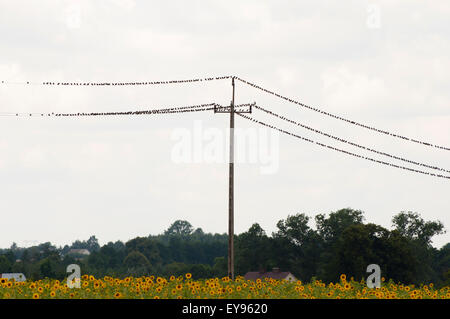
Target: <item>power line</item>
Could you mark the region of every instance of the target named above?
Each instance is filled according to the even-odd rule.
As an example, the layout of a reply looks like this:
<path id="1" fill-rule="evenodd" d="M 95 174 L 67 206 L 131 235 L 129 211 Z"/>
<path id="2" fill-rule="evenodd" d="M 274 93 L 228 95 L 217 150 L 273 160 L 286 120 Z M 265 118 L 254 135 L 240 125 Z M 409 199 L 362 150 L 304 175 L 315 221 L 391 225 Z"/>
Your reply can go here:
<path id="1" fill-rule="evenodd" d="M 206 104 L 203 104 L 187 106 L 167 108 L 135 111 L 107 112 L 78 112 L 66 113 L 44 112 L 46 113 L 38 112 L 24 112 L 20 113 L 16 112 L 0 112 L 0 116 L 19 117 L 64 117 L 101 116 L 124 115 L 140 115 L 157 114 L 182 113 L 200 111 L 213 110 L 216 112 L 222 112 L 226 113 L 230 111 L 231 106 L 225 106 L 215 103 L 210 103 Z M 248 109 L 257 104 L 254 103 L 247 103 L 234 105 L 236 112 L 244 112 L 249 113 L 249 111 L 245 111 L 245 106 Z M 241 111 L 243 107 L 244 111 Z"/>
<path id="2" fill-rule="evenodd" d="M 60 82 L 46 81 L 42 82 L 22 81 L 17 82 L 15 81 L 8 81 L 2 80 L 1 83 L 2 84 L 32 85 L 55 86 L 133 86 L 156 85 L 178 84 L 187 83 L 205 82 L 212 81 L 228 79 L 232 78 L 232 76 L 223 76 L 219 77 L 196 78 L 192 79 L 173 80 L 159 81 L 150 81 L 128 82 Z"/>
<path id="3" fill-rule="evenodd" d="M 157 109 L 134 111 L 110 112 L 95 112 L 59 113 L 5 113 L 0 113 L 0 116 L 23 116 L 28 117 L 32 116 L 45 117 L 74 117 L 97 116 L 118 116 L 123 115 L 127 116 L 136 115 L 164 114 L 194 112 L 212 110 L 219 105 L 215 103 L 210 103 L 208 104 L 204 104 L 188 106 L 177 107 Z"/>
<path id="4" fill-rule="evenodd" d="M 315 141 L 287 131 L 274 126 L 255 119 L 243 114 L 237 113 L 237 115 L 254 122 L 261 125 L 277 130 L 283 133 L 300 139 L 313 144 L 349 155 L 359 158 L 374 162 L 385 165 L 401 169 L 407 170 L 413 172 L 440 178 L 450 179 L 450 176 L 441 175 L 427 172 L 406 167 L 378 160 L 368 157 L 347 151 L 328 145 Z"/>
<path id="5" fill-rule="evenodd" d="M 196 112 L 201 111 L 214 110 L 215 103 L 208 103 L 210 104 L 205 104 L 189 106 L 178 107 L 172 108 L 156 109 L 148 110 L 137 111 L 115 112 L 103 112 L 81 113 L 56 113 L 55 116 L 104 116 L 127 115 L 125 116 L 134 115 L 139 115 L 162 114 L 182 113 L 191 112 Z"/>
<path id="6" fill-rule="evenodd" d="M 393 137 L 412 142 L 427 146 L 450 151 L 449 147 L 442 146 L 407 137 L 384 130 L 373 127 L 345 118 L 322 110 L 305 104 L 293 99 L 287 97 L 273 91 L 264 88 L 258 85 L 236 76 L 222 76 L 216 77 L 199 78 L 179 80 L 154 81 L 146 82 L 53 82 L 49 81 L 39 82 L 32 82 L 28 81 L 16 82 L 2 80 L 0 84 L 10 84 L 33 85 L 56 86 L 123 86 L 161 85 L 172 84 L 204 82 L 227 79 L 236 79 L 252 87 L 292 103 L 327 116 L 367 129 Z"/>
<path id="7" fill-rule="evenodd" d="M 269 90 L 250 82 L 238 77 L 234 77 L 243 83 L 262 91 L 280 98 L 292 103 L 327 116 L 358 126 L 387 135 L 397 138 L 409 141 L 423 145 L 436 148 L 445 150 L 450 151 L 450 147 L 441 146 L 411 138 L 403 136 L 390 132 L 373 127 L 353 121 L 331 113 L 322 110 L 305 104 L 290 98 L 286 97 L 275 92 Z"/>
<path id="8" fill-rule="evenodd" d="M 331 138 L 340 142 L 348 144 L 371 152 L 398 160 L 410 163 L 416 165 L 421 166 L 432 169 L 447 172 L 445 173 L 450 173 L 450 170 L 445 169 L 414 161 L 410 160 L 394 155 L 367 147 L 332 135 L 313 128 L 285 117 L 263 108 L 257 105 L 252 105 L 256 108 L 268 114 L 281 119 L 285 121 L 322 135 Z"/>

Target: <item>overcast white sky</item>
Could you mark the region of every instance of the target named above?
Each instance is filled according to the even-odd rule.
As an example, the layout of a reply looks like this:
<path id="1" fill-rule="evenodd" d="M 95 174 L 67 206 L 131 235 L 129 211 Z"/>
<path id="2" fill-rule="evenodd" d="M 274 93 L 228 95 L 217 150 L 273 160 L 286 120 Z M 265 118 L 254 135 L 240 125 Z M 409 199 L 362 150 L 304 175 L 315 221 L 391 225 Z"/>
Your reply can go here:
<path id="1" fill-rule="evenodd" d="M 144 1 L 122 0 L 100 1 L 0 0 L 0 80 L 12 82 L 34 81 L 149 81 L 235 75 L 334 114 L 403 135 L 450 147 L 450 3 L 446 1 L 233 1 Z M 173 136 L 181 132 L 224 133 L 229 123 L 228 115 L 210 112 L 188 114 L 132 117 L 74 118 L 0 117 L 0 247 L 8 247 L 14 242 L 26 246 L 48 241 L 60 246 L 95 234 L 101 243 L 161 233 L 175 220 L 184 219 L 208 232 L 227 233 L 228 163 L 176 163 L 172 154 L 178 142 Z M 269 174 L 261 171 L 262 163 L 236 163 L 235 168 L 235 231 L 244 232 L 256 221 L 270 234 L 278 221 L 301 211 L 312 217 L 347 207 L 363 210 L 367 221 L 390 228 L 392 216 L 402 211 L 417 211 L 427 220 L 441 220 L 450 231 L 450 181 L 412 173 L 350 157 L 285 135 L 269 135 L 267 130 L 257 131 L 258 142 L 245 146 L 243 151 L 269 151 L 276 169 Z M 227 105 L 231 98 L 230 80 L 203 84 L 130 87 L 47 87 L 35 85 L 0 84 L 0 112 L 60 112 L 132 110 L 216 102 Z M 236 82 L 236 103 L 253 102 L 301 122 L 349 140 L 414 160 L 450 169 L 450 152 L 408 143 L 327 118 Z M 408 166 L 413 166 L 343 145 L 255 111 L 254 117 L 277 125 L 297 134 L 354 152 Z M 236 127 L 257 130 L 257 125 L 236 117 Z M 438 248 L 450 240 L 449 233 L 436 237 L 433 244 Z"/>

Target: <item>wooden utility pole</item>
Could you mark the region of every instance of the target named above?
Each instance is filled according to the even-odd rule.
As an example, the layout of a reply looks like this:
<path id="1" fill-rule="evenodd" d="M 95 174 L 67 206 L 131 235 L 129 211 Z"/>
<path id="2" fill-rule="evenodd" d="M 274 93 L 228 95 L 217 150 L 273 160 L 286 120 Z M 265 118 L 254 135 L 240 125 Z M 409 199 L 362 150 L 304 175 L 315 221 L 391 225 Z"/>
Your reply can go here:
<path id="1" fill-rule="evenodd" d="M 234 77 L 232 77 L 232 97 L 230 111 L 230 149 L 229 172 L 229 225 L 228 230 L 229 234 L 228 251 L 228 277 L 234 280 L 234 114 L 235 84 Z"/>

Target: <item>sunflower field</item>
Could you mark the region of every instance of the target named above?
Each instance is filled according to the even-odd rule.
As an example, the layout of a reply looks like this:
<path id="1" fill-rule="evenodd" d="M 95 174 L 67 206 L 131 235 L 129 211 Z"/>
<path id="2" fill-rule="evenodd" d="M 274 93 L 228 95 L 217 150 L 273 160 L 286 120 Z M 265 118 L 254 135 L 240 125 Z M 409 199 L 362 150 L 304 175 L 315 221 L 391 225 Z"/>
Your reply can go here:
<path id="1" fill-rule="evenodd" d="M 263 280 L 247 281 L 242 277 L 238 277 L 233 281 L 227 277 L 196 280 L 189 273 L 184 276 L 165 278 L 152 276 L 148 277 L 127 277 L 122 279 L 109 277 L 97 278 L 93 276 L 83 275 L 79 283 L 80 288 L 69 288 L 66 282 L 49 279 L 20 282 L 10 281 L 4 278 L 0 278 L 0 299 L 111 299 L 115 298 L 136 299 L 291 299 L 450 299 L 450 286 L 435 289 L 432 283 L 420 286 L 397 284 L 391 281 L 386 282 L 383 277 L 381 288 L 369 289 L 364 281 L 356 282 L 351 277 L 348 281 L 345 275 L 341 275 L 339 282 L 326 284 L 319 280 L 315 280 L 309 283 L 280 281 L 267 278 Z"/>

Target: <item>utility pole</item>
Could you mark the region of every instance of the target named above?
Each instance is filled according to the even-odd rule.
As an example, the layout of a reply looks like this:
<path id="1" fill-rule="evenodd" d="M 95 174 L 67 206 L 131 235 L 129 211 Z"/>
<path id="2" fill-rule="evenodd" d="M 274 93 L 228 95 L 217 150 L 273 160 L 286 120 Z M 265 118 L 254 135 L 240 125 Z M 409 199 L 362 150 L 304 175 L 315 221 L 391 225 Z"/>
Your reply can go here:
<path id="1" fill-rule="evenodd" d="M 228 230 L 229 234 L 228 251 L 228 276 L 234 281 L 234 118 L 235 80 L 233 75 L 232 80 L 232 97 L 230 111 L 230 143 L 229 176 L 229 225 Z"/>
<path id="2" fill-rule="evenodd" d="M 223 107 L 216 105 L 214 107 L 214 113 L 230 113 L 230 128 L 229 171 L 229 201 L 228 206 L 229 210 L 228 233 L 228 277 L 233 280 L 235 279 L 234 264 L 234 117 L 235 113 L 252 113 L 252 106 L 256 106 L 256 102 L 238 105 L 238 111 L 236 111 L 235 106 L 235 78 L 233 75 L 232 80 L 232 96 L 230 108 L 229 112 L 227 107 Z M 248 106 L 248 110 L 244 110 L 240 109 L 240 107 Z"/>

